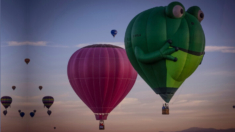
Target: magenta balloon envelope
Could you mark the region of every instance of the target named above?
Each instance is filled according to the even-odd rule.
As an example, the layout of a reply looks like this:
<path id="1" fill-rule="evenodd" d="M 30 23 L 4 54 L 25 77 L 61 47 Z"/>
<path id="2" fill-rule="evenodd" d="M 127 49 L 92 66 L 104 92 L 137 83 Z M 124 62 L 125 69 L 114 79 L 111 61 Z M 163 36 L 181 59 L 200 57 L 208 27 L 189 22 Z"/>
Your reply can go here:
<path id="1" fill-rule="evenodd" d="M 116 46 L 108 44 L 96 44 L 87 46 L 76 51 L 71 57 L 69 61 L 67 71 L 69 80 L 72 87 L 76 93 L 80 98 L 95 114 L 97 120 L 106 120 L 108 115 L 124 98 L 129 92 L 133 86 L 135 82 L 137 77 L 137 73 L 129 61 L 127 57 L 126 52 L 123 48 Z"/>

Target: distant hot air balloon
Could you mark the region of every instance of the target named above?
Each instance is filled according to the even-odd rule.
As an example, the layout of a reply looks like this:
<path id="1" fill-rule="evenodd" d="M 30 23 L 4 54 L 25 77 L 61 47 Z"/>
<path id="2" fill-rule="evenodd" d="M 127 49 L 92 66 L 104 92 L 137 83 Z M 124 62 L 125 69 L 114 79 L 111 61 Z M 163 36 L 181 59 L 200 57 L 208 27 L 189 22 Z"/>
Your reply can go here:
<path id="1" fill-rule="evenodd" d="M 56 129 L 56 127 L 53 128 Z"/>
<path id="2" fill-rule="evenodd" d="M 68 63 L 67 72 L 69 81 L 71 85 L 75 92 L 80 98 L 95 114 L 96 120 L 100 120 L 100 123 L 103 123 L 103 120 L 106 120 L 108 115 L 123 99 L 129 92 L 133 86 L 135 82 L 137 77 L 137 73 L 132 66 L 129 61 L 126 54 L 124 49 L 120 47 L 108 44 L 96 44 L 84 47 L 76 51 L 71 57 Z"/>
<path id="3" fill-rule="evenodd" d="M 235 105 L 232 107 L 235 108 Z"/>
<path id="4" fill-rule="evenodd" d="M 16 86 L 12 86 L 12 89 L 15 90 L 16 88 Z"/>
<path id="5" fill-rule="evenodd" d="M 4 96 L 1 98 L 1 102 L 2 104 L 5 108 L 6 109 L 10 106 L 12 102 L 12 98 L 9 96 Z"/>
<path id="6" fill-rule="evenodd" d="M 205 53 L 205 36 L 202 27 L 200 23 L 204 18 L 204 14 L 198 6 L 193 6 L 186 10 L 183 5 L 179 2 L 172 2 L 167 6 L 155 7 L 144 11 L 135 16 L 131 21 L 128 26 L 126 30 L 125 37 L 125 48 L 129 59 L 131 63 L 135 69 L 143 79 L 151 88 L 155 93 L 160 95 L 163 100 L 168 104 L 175 93 L 182 84 L 197 68 L 201 64 L 203 57 Z"/>
<path id="7" fill-rule="evenodd" d="M 20 112 L 20 116 L 23 118 L 25 114 L 24 112 Z"/>
<path id="8" fill-rule="evenodd" d="M 22 110 L 18 110 L 19 114 L 21 111 Z"/>
<path id="9" fill-rule="evenodd" d="M 4 110 L 3 113 L 5 116 L 7 114 L 7 110 Z"/>
<path id="10" fill-rule="evenodd" d="M 30 61 L 30 59 L 28 58 L 25 59 L 26 64 L 28 64 Z"/>
<path id="11" fill-rule="evenodd" d="M 46 96 L 44 97 L 43 97 L 42 101 L 44 105 L 44 107 L 47 107 L 49 109 L 53 103 L 54 102 L 54 98 L 51 96 Z"/>
<path id="12" fill-rule="evenodd" d="M 39 86 L 39 88 L 41 91 L 43 87 L 41 86 Z"/>
<path id="13" fill-rule="evenodd" d="M 34 113 L 36 113 L 36 110 L 34 110 Z"/>
<path id="14" fill-rule="evenodd" d="M 117 30 L 111 30 L 111 33 L 113 37 L 115 37 L 117 33 Z"/>
<path id="15" fill-rule="evenodd" d="M 34 117 L 35 113 L 34 112 L 30 112 L 30 116 L 33 117 Z"/>
<path id="16" fill-rule="evenodd" d="M 47 112 L 49 116 L 51 115 L 52 111 L 50 110 L 47 111 Z"/>

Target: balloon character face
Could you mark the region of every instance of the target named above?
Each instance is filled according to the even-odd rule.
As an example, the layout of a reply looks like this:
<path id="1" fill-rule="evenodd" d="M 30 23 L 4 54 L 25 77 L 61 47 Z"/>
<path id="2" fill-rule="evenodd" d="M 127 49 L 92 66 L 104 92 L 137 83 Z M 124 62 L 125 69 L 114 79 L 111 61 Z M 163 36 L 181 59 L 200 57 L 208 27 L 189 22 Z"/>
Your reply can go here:
<path id="1" fill-rule="evenodd" d="M 186 12 L 184 7 L 181 3 L 177 2 L 171 2 L 168 6 L 164 7 L 156 7 L 142 12 L 132 19 L 127 28 L 125 36 L 125 45 L 127 54 L 130 61 L 135 69 L 139 74 L 153 90 L 154 92 L 158 94 L 168 103 L 174 94 L 184 81 L 194 72 L 201 62 L 204 55 L 205 43 L 205 36 L 202 27 L 200 23 L 203 19 L 204 15 L 200 8 L 196 6 L 190 7 Z"/>

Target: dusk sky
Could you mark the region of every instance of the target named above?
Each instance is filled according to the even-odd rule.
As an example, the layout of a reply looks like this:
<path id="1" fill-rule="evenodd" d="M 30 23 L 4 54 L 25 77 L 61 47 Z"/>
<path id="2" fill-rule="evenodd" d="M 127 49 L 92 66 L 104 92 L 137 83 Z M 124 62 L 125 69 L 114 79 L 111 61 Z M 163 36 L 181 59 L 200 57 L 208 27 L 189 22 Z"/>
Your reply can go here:
<path id="1" fill-rule="evenodd" d="M 1 131 L 6 132 L 50 132 L 54 131 L 61 132 L 98 132 L 98 123 L 93 113 L 79 98 L 70 85 L 67 75 L 67 67 L 69 59 L 73 53 L 82 47 L 92 44 L 113 44 L 124 48 L 124 38 L 126 29 L 129 23 L 136 15 L 145 10 L 158 6 L 167 6 L 173 0 L 71 0 L 1 0 L 1 96 L 11 96 L 13 101 L 5 117 L 2 112 L 5 108 L 1 105 Z M 197 69 L 181 86 L 169 103 L 170 107 L 170 116 L 162 115 L 161 107 L 164 102 L 159 95 L 155 94 L 143 79 L 138 75 L 136 82 L 128 95 L 109 115 L 107 120 L 105 120 L 105 131 L 110 132 L 175 132 L 193 127 L 223 129 L 235 128 L 235 111 L 232 107 L 235 103 L 235 8 L 235 0 L 178 0 L 187 9 L 192 6 L 197 6 L 201 8 L 205 16 L 201 24 L 205 34 L 206 42 L 206 52 L 201 65 Z M 42 98 L 48 95 L 54 97 L 55 101 L 50 109 L 52 112 L 51 116 L 46 115 L 47 109 L 43 107 Z M 113 28 L 119 31 L 114 39 L 110 33 Z M 24 118 L 20 117 L 18 111 L 20 109 L 26 113 Z M 32 60 L 27 66 L 23 60 L 28 57 Z M 34 109 L 38 110 L 32 119 L 29 115 Z M 37 88 L 40 84 L 44 87 L 41 91 Z M 11 89 L 12 85 L 16 85 L 16 91 Z M 56 126 L 56 130 L 52 129 Z"/>

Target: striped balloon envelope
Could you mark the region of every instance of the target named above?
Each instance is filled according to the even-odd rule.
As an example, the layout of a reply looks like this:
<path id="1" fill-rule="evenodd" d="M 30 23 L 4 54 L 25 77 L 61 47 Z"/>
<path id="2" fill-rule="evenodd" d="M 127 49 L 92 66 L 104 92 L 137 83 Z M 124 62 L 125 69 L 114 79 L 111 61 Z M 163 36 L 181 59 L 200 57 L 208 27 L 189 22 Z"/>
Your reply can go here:
<path id="1" fill-rule="evenodd" d="M 54 98 L 51 96 L 46 96 L 44 97 L 43 97 L 42 101 L 44 105 L 44 107 L 47 107 L 49 109 L 53 103 L 54 102 Z"/>
<path id="2" fill-rule="evenodd" d="M 94 112 L 96 119 L 101 121 L 106 120 L 109 113 L 122 101 L 132 88 L 135 82 L 137 77 L 137 73 L 132 66 L 127 57 L 126 52 L 123 48 L 116 46 L 108 44 L 96 44 L 84 47 L 76 51 L 71 57 L 69 61 L 67 71 L 69 80 L 72 87 L 75 92 L 86 105 Z"/>
<path id="3" fill-rule="evenodd" d="M 12 102 L 12 98 L 9 96 L 4 96 L 1 98 L 1 102 L 2 104 L 5 108 L 6 109 L 10 106 Z"/>

